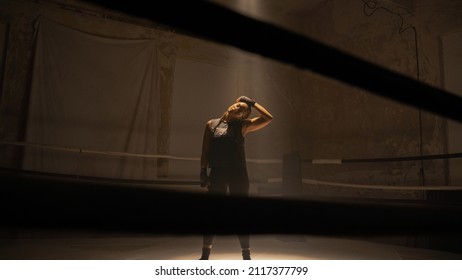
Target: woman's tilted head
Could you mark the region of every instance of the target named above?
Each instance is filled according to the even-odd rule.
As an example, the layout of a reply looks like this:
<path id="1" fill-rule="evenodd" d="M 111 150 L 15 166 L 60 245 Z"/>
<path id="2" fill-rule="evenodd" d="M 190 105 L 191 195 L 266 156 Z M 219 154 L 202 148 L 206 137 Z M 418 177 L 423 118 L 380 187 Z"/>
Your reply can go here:
<path id="1" fill-rule="evenodd" d="M 237 102 L 228 107 L 227 113 L 226 111 L 229 120 L 243 120 L 249 117 L 251 113 L 251 109 L 247 103 L 243 102 Z"/>

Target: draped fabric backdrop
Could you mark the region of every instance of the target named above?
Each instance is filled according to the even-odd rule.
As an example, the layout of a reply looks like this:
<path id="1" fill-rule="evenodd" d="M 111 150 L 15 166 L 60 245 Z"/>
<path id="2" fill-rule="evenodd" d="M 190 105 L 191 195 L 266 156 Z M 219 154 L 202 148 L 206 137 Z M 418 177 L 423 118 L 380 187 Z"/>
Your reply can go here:
<path id="1" fill-rule="evenodd" d="M 47 145 L 100 151 L 123 152 L 139 154 L 156 154 L 157 138 L 160 116 L 159 101 L 157 47 L 155 40 L 123 40 L 96 36 L 67 27 L 44 18 L 40 18 L 37 24 L 35 60 L 34 64 L 27 125 L 26 142 Z M 88 176 L 133 179 L 156 179 L 156 160 L 152 158 L 145 158 L 79 153 L 30 147 L 25 149 L 22 168 L 29 170 Z"/>

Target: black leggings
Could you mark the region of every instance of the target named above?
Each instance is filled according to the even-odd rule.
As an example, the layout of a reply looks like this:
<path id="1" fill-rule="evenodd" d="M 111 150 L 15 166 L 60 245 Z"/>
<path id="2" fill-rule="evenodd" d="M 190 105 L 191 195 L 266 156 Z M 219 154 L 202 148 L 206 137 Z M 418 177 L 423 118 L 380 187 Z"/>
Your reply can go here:
<path id="1" fill-rule="evenodd" d="M 249 193 L 249 183 L 248 174 L 246 168 L 211 168 L 210 179 L 211 184 L 209 187 L 209 194 L 217 194 L 226 195 L 229 189 L 229 195 L 234 196 L 241 196 L 248 197 Z M 247 234 L 239 234 L 238 236 L 241 248 L 243 249 L 250 248 L 250 236 Z M 208 246 L 212 246 L 215 236 L 214 234 L 204 234 L 203 239 L 203 245 Z"/>

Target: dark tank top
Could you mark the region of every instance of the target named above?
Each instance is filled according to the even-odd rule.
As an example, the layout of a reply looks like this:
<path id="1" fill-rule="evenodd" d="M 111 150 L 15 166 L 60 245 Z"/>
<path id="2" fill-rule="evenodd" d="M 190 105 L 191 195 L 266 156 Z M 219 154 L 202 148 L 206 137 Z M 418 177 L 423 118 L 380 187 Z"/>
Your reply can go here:
<path id="1" fill-rule="evenodd" d="M 219 119 L 213 119 L 210 126 L 212 137 L 209 158 L 209 163 L 210 167 L 241 168 L 246 168 L 244 137 L 242 135 L 242 121 L 224 122 Z"/>

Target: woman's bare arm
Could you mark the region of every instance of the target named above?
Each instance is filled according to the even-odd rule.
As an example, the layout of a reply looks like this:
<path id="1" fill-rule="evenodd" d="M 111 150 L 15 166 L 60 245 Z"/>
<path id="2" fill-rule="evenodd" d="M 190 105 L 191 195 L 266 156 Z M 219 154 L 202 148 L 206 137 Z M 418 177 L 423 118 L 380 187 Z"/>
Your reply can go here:
<path id="1" fill-rule="evenodd" d="M 264 127 L 270 123 L 272 121 L 273 117 L 271 113 L 260 104 L 256 102 L 255 103 L 253 107 L 258 112 L 259 116 L 254 118 L 249 119 L 244 121 L 244 124 L 242 130 L 242 135 L 244 136 L 249 132 L 255 131 L 260 129 Z"/>
<path id="2" fill-rule="evenodd" d="M 206 187 L 207 181 L 206 183 L 208 177 L 207 175 L 207 171 L 209 160 L 210 142 L 211 138 L 211 134 L 210 127 L 211 121 L 208 121 L 204 130 L 203 139 L 202 150 L 200 164 L 200 175 L 201 187 Z"/>

